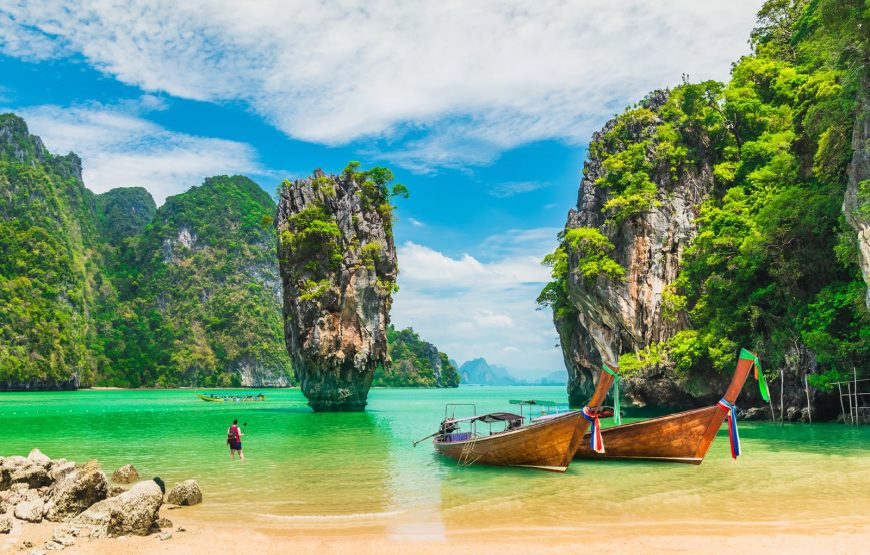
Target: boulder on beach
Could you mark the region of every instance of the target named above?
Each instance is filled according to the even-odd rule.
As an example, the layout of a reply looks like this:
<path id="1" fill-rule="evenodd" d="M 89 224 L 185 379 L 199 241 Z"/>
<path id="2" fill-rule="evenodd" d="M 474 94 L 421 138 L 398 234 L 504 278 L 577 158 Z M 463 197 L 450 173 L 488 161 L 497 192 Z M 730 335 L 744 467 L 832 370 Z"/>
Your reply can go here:
<path id="1" fill-rule="evenodd" d="M 67 474 L 75 470 L 76 466 L 75 462 L 62 458 L 53 460 L 49 463 L 48 468 L 49 476 L 52 481 L 56 482 L 62 479 Z"/>
<path id="2" fill-rule="evenodd" d="M 31 488 L 37 488 L 50 485 L 51 480 L 45 467 L 35 463 L 27 458 L 18 456 L 4 458 L 0 468 L 0 488 L 7 489 L 13 484 L 18 483 L 22 483 Z"/>
<path id="3" fill-rule="evenodd" d="M 139 473 L 132 464 L 128 464 L 116 470 L 112 475 L 112 481 L 119 484 L 130 484 L 137 481 L 139 478 Z"/>
<path id="4" fill-rule="evenodd" d="M 116 485 L 112 485 L 108 487 L 107 498 L 111 498 L 126 492 L 128 489 L 121 486 Z"/>
<path id="5" fill-rule="evenodd" d="M 93 460 L 80 467 L 66 474 L 55 486 L 46 507 L 45 516 L 48 520 L 56 522 L 67 521 L 79 514 L 95 503 L 106 498 L 108 486 L 106 477 L 97 461 Z"/>
<path id="6" fill-rule="evenodd" d="M 0 515 L 0 534 L 7 534 L 11 532 L 14 524 L 12 518 L 5 514 Z"/>
<path id="7" fill-rule="evenodd" d="M 44 467 L 48 467 L 51 462 L 50 458 L 42 453 L 38 448 L 34 448 L 28 455 L 27 459 L 34 463 Z"/>
<path id="8" fill-rule="evenodd" d="M 44 504 L 42 500 L 37 498 L 33 500 L 22 501 L 15 506 L 14 512 L 14 516 L 19 519 L 29 522 L 37 523 L 41 522 L 43 518 Z"/>
<path id="9" fill-rule="evenodd" d="M 167 499 L 168 503 L 183 506 L 188 506 L 198 504 L 202 502 L 202 494 L 197 482 L 194 480 L 187 480 L 180 483 L 176 483 L 170 492 Z"/>
<path id="10" fill-rule="evenodd" d="M 71 520 L 71 524 L 90 528 L 92 537 L 114 537 L 122 535 L 147 535 L 155 524 L 159 515 L 159 510 L 163 502 L 163 493 L 158 485 L 153 481 L 143 481 L 133 486 L 130 490 L 115 497 L 103 500 L 95 504 Z"/>

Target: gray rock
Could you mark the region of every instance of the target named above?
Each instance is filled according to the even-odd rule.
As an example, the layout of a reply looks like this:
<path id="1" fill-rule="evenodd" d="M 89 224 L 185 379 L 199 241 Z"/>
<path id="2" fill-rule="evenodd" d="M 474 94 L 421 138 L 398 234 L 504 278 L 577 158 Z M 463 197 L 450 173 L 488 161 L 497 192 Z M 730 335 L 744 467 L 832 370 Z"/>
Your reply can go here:
<path id="1" fill-rule="evenodd" d="M 6 534 L 10 533 L 13 528 L 14 524 L 12 518 L 5 514 L 0 515 L 0 534 Z"/>
<path id="2" fill-rule="evenodd" d="M 145 481 L 136 484 L 130 490 L 116 497 L 106 499 L 95 504 L 71 520 L 72 525 L 90 528 L 92 537 L 115 537 L 128 534 L 137 535 L 147 535 L 157 521 L 160 507 L 163 501 L 163 494 L 157 484 L 152 481 Z"/>
<path id="3" fill-rule="evenodd" d="M 113 485 L 108 487 L 107 497 L 114 497 L 128 491 L 128 489 L 117 485 Z"/>
<path id="4" fill-rule="evenodd" d="M 171 528 L 174 526 L 173 525 L 172 521 L 166 518 L 160 518 L 156 523 L 158 527 L 162 529 L 167 528 Z"/>
<path id="5" fill-rule="evenodd" d="M 51 461 L 48 468 L 50 480 L 57 482 L 67 474 L 75 470 L 76 466 L 75 462 L 64 459 L 57 459 Z"/>
<path id="6" fill-rule="evenodd" d="M 859 105 L 855 112 L 857 114 L 853 129 L 852 139 L 853 157 L 848 168 L 849 179 L 843 203 L 843 213 L 856 235 L 860 265 L 864 280 L 868 287 L 865 299 L 866 306 L 870 310 L 870 216 L 867 209 L 870 203 L 867 193 L 861 191 L 861 185 L 870 179 L 870 96 L 867 92 L 870 87 L 870 79 L 865 73 L 858 97 Z"/>
<path id="7" fill-rule="evenodd" d="M 45 467 L 39 465 L 24 457 L 16 456 L 5 458 L 0 472 L 0 485 L 4 489 L 8 488 L 15 483 L 21 483 L 25 484 L 29 487 L 36 488 L 46 486 L 51 484 L 51 480 Z"/>
<path id="8" fill-rule="evenodd" d="M 47 504 L 45 516 L 48 520 L 56 522 L 67 521 L 79 514 L 95 503 L 106 498 L 107 492 L 107 480 L 97 461 L 90 461 L 84 465 L 66 474 L 60 482 L 56 483 L 54 490 Z"/>
<path id="9" fill-rule="evenodd" d="M 187 480 L 180 483 L 176 483 L 170 492 L 167 498 L 167 502 L 173 504 L 181 506 L 188 506 L 198 504 L 202 502 L 202 494 L 197 482 L 194 480 Z"/>
<path id="10" fill-rule="evenodd" d="M 172 534 L 168 531 L 164 531 L 156 535 L 157 539 L 158 539 L 162 541 L 168 540 L 172 538 Z"/>
<path id="11" fill-rule="evenodd" d="M 130 484 L 137 481 L 139 478 L 139 473 L 132 464 L 128 464 L 115 471 L 112 475 L 112 481 L 119 484 Z"/>
<path id="12" fill-rule="evenodd" d="M 52 541 L 64 547 L 69 547 L 75 544 L 75 538 L 79 533 L 80 529 L 66 525 L 55 528 L 53 532 L 52 537 Z"/>
<path id="13" fill-rule="evenodd" d="M 375 368 L 388 362 L 386 334 L 393 290 L 398 270 L 390 216 L 380 208 L 390 202 L 377 186 L 364 186 L 364 180 L 347 174 L 328 176 L 317 169 L 312 177 L 282 185 L 276 221 L 279 237 L 279 266 L 283 284 L 285 340 L 302 391 L 315 411 L 359 411 L 364 409 Z M 312 209 L 322 211 L 335 227 L 333 236 L 323 239 L 317 233 L 306 234 L 305 219 L 295 217 Z"/>
<path id="14" fill-rule="evenodd" d="M 51 459 L 47 456 L 42 453 L 38 448 L 34 448 L 29 454 L 27 458 L 32 462 L 39 465 L 44 467 L 48 467 L 51 463 Z"/>
<path id="15" fill-rule="evenodd" d="M 37 499 L 30 501 L 22 501 L 15 506 L 14 513 L 16 518 L 29 522 L 37 523 L 41 522 L 43 518 L 44 504 L 42 500 Z"/>
<path id="16" fill-rule="evenodd" d="M 738 419 L 743 420 L 762 420 L 770 418 L 770 410 L 766 407 L 752 407 L 745 410 L 740 410 L 738 407 Z"/>

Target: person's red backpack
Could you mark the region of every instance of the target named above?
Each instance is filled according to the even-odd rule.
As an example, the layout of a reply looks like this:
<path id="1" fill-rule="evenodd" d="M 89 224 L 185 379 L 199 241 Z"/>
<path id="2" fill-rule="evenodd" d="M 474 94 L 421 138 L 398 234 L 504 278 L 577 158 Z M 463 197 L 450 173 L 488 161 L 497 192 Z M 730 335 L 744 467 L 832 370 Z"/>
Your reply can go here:
<path id="1" fill-rule="evenodd" d="M 236 425 L 232 425 L 228 430 L 227 440 L 227 444 L 230 445 L 240 442 L 240 438 L 239 431 L 238 427 Z"/>

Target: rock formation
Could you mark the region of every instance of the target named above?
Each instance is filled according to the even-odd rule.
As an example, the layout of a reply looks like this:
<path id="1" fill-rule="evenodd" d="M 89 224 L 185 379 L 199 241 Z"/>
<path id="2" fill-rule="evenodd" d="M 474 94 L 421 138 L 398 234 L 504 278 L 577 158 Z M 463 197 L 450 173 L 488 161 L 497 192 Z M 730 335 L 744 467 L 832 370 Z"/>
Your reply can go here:
<path id="1" fill-rule="evenodd" d="M 106 479 L 97 461 L 91 461 L 77 468 L 74 462 L 63 459 L 52 460 L 35 448 L 26 458 L 20 456 L 0 457 L 0 534 L 6 534 L 34 523 L 56 522 L 50 539 L 44 542 L 43 548 L 49 551 L 60 550 L 75 544 L 80 540 L 123 536 L 152 534 L 161 541 L 172 537 L 169 532 L 160 532 L 160 528 L 172 527 L 172 522 L 159 516 L 165 490 L 160 478 L 138 482 L 127 491 L 122 490 L 106 497 Z M 195 480 L 188 480 L 175 485 L 169 497 L 170 502 L 180 505 L 193 505 L 202 501 L 202 494 Z M 131 479 L 135 472 L 132 465 L 125 465 L 118 479 Z"/>
<path id="2" fill-rule="evenodd" d="M 81 467 L 69 472 L 53 485 L 52 491 L 45 508 L 45 517 L 49 520 L 57 522 L 67 521 L 76 516 L 92 505 L 106 498 L 108 489 L 106 477 L 97 461 L 92 460 Z"/>
<path id="3" fill-rule="evenodd" d="M 139 473 L 131 463 L 123 466 L 112 473 L 112 481 L 118 484 L 129 484 L 135 482 L 139 479 Z"/>
<path id="4" fill-rule="evenodd" d="M 607 222 L 604 206 L 610 196 L 608 191 L 595 183 L 604 175 L 601 158 L 591 155 L 585 164 L 576 208 L 569 211 L 565 229 L 589 227 L 597 229 L 615 245 L 611 256 L 625 271 L 625 281 L 620 281 L 601 276 L 590 282 L 578 272 L 579 256 L 577 252 L 568 253 L 568 294 L 576 310 L 563 317 L 555 317 L 565 362 L 569 372 L 569 399 L 574 404 L 582 404 L 594 390 L 593 379 L 598 373 L 603 361 L 616 362 L 621 353 L 637 350 L 670 337 L 687 324 L 685 316 L 680 314 L 675 320 L 662 319 L 662 292 L 676 277 L 683 251 L 696 232 L 695 218 L 700 204 L 706 197 L 712 185 L 712 168 L 709 159 L 675 180 L 666 164 L 653 164 L 650 178 L 658 185 L 657 206 L 618 225 Z M 657 115 L 653 123 L 628 126 L 629 139 L 617 148 L 625 148 L 629 142 L 641 142 L 654 136 L 659 120 Z M 667 92 L 659 91 L 648 96 L 640 105 L 657 114 L 667 99 Z M 617 123 L 612 119 L 602 130 L 593 135 L 593 143 L 599 143 Z M 654 143 L 645 154 L 652 160 Z M 679 394 L 676 389 L 666 395 Z M 655 393 L 661 399 L 662 391 Z"/>
<path id="5" fill-rule="evenodd" d="M 279 238 L 278 254 L 284 294 L 283 308 L 286 346 L 291 355 L 296 375 L 311 407 L 317 411 L 363 411 L 376 366 L 388 363 L 386 328 L 398 269 L 392 233 L 391 210 L 386 184 L 392 176 L 355 171 L 350 166 L 342 175 L 326 175 L 318 169 L 311 178 L 284 183 L 281 188 L 276 224 Z"/>
<path id="6" fill-rule="evenodd" d="M 870 77 L 865 77 L 858 101 L 857 116 L 853 130 L 852 141 L 853 155 L 848 171 L 849 179 L 843 207 L 847 220 L 856 233 L 861 267 L 865 283 L 869 284 L 865 301 L 867 308 L 870 309 L 870 91 Z"/>
<path id="7" fill-rule="evenodd" d="M 198 504 L 202 502 L 202 494 L 198 484 L 195 480 L 187 480 L 183 482 L 175 484 L 167 497 L 167 502 L 173 504 L 183 506 L 188 506 Z"/>
<path id="8" fill-rule="evenodd" d="M 158 519 L 159 510 L 163 502 L 163 494 L 159 486 L 152 480 L 137 483 L 130 490 L 119 495 L 99 502 L 93 505 L 69 522 L 75 526 L 88 526 L 91 530 L 91 537 L 114 537 L 128 534 L 141 535 L 147 535 L 155 526 Z"/>
<path id="9" fill-rule="evenodd" d="M 73 153 L 61 156 L 51 154 L 38 137 L 29 133 L 24 120 L 12 114 L 0 114 L 0 390 L 51 390 L 106 385 L 132 387 L 177 385 L 275 387 L 291 385 L 290 359 L 284 345 L 280 306 L 281 283 L 275 256 L 276 238 L 270 226 L 276 207 L 272 197 L 251 180 L 241 176 L 219 176 L 206 179 L 203 185 L 171 197 L 158 210 L 151 195 L 141 187 L 118 188 L 96 196 L 82 183 L 81 160 Z"/>

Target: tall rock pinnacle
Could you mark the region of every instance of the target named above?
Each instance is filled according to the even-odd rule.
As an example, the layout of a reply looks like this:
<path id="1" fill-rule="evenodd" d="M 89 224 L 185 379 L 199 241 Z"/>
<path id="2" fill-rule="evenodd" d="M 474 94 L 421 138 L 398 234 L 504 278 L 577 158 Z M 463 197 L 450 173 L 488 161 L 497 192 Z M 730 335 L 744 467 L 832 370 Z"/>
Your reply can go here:
<path id="1" fill-rule="evenodd" d="M 341 175 L 326 175 L 318 169 L 311 178 L 282 183 L 276 224 L 279 237 L 278 256 L 284 291 L 283 309 L 286 341 L 302 391 L 315 411 L 363 411 L 376 366 L 389 363 L 386 332 L 397 273 L 396 252 L 392 234 L 392 212 L 387 185 L 392 179 L 392 173 L 382 167 L 360 173 L 353 162 Z M 399 184 L 393 192 L 406 192 Z"/>

